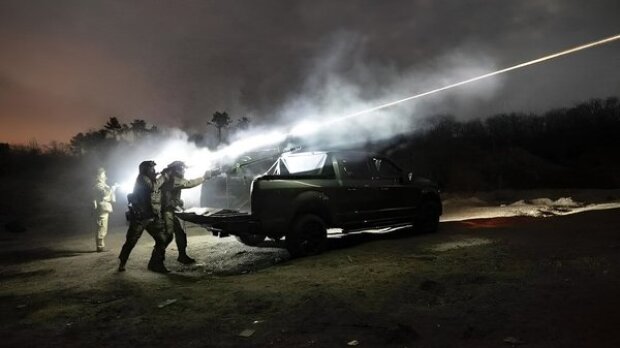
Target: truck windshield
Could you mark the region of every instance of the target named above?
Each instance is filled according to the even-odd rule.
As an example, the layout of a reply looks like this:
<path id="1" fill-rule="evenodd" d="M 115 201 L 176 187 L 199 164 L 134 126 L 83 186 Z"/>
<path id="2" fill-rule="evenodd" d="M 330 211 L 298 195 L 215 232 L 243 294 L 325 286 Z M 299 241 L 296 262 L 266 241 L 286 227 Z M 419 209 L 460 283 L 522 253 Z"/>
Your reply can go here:
<path id="1" fill-rule="evenodd" d="M 282 156 L 267 173 L 271 175 L 284 176 L 333 176 L 333 169 L 331 165 L 328 161 L 328 155 L 325 153 L 310 153 L 306 154 L 297 154 Z"/>

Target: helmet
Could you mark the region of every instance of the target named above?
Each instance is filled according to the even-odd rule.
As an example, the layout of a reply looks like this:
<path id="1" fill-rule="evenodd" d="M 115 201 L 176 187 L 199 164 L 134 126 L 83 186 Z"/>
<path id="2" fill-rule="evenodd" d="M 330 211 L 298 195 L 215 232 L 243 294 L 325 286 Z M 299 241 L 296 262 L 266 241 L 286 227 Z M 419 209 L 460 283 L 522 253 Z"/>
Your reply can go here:
<path id="1" fill-rule="evenodd" d="M 187 167 L 185 163 L 181 161 L 175 161 L 171 163 L 170 163 L 165 170 L 166 171 L 173 174 L 174 176 L 183 177 L 185 172 L 186 167 Z"/>
<path id="2" fill-rule="evenodd" d="M 139 169 L 140 174 L 147 174 L 150 169 L 155 167 L 156 165 L 156 163 L 154 161 L 151 160 L 140 162 Z"/>
<path id="3" fill-rule="evenodd" d="M 105 169 L 103 167 L 99 167 L 97 170 L 96 175 L 96 181 L 99 182 L 105 183 L 105 182 L 107 178 Z"/>
<path id="4" fill-rule="evenodd" d="M 174 161 L 168 165 L 167 168 L 168 169 L 183 169 L 187 168 L 186 164 L 184 162 L 180 161 Z"/>

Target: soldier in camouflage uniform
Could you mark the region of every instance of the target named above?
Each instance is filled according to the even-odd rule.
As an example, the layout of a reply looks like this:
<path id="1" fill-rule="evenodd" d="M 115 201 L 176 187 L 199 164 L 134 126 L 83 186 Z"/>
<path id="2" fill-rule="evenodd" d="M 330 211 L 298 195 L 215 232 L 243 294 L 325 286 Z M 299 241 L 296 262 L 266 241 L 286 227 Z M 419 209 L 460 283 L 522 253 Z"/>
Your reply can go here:
<path id="1" fill-rule="evenodd" d="M 166 232 L 170 236 L 174 235 L 178 250 L 178 261 L 184 264 L 190 264 L 195 263 L 195 260 L 187 255 L 187 237 L 185 232 L 180 223 L 179 218 L 175 216 L 175 211 L 182 211 L 183 207 L 183 202 L 181 199 L 181 190 L 195 187 L 214 176 L 219 175 L 219 170 L 212 170 L 208 171 L 201 177 L 189 180 L 184 178 L 186 165 L 180 161 L 174 161 L 165 169 L 169 174 L 168 178 L 161 188 L 162 192 L 162 211 Z"/>
<path id="2" fill-rule="evenodd" d="M 149 270 L 160 273 L 166 273 L 170 272 L 164 267 L 165 252 L 165 248 L 171 241 L 166 233 L 161 215 L 161 187 L 168 177 L 166 173 L 157 176 L 155 169 L 155 162 L 151 161 L 143 161 L 139 167 L 139 174 L 136 180 L 133 193 L 128 196 L 130 225 L 127 232 L 126 241 L 122 248 L 119 258 L 120 259 L 119 270 L 121 272 L 125 270 L 125 265 L 131 251 L 134 247 L 145 229 L 155 239 L 155 245 L 148 266 Z"/>
<path id="3" fill-rule="evenodd" d="M 97 169 L 97 175 L 95 184 L 93 188 L 94 192 L 93 207 L 96 220 L 96 248 L 97 252 L 101 252 L 105 251 L 105 243 L 104 239 L 107 235 L 108 229 L 109 214 L 113 211 L 112 203 L 115 203 L 115 192 L 116 186 L 110 187 L 107 183 L 107 178 L 105 170 L 102 168 Z"/>

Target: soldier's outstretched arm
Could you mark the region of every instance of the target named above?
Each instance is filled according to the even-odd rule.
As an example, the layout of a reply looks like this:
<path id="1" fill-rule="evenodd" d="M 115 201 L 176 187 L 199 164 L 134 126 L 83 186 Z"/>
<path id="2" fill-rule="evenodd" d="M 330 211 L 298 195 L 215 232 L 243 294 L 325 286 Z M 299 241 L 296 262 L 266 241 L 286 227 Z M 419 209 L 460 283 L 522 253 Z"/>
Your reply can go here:
<path id="1" fill-rule="evenodd" d="M 205 181 L 205 177 L 198 177 L 198 178 L 187 180 L 189 179 L 176 178 L 173 182 L 173 188 L 176 189 L 186 189 L 195 187 L 201 184 Z"/>

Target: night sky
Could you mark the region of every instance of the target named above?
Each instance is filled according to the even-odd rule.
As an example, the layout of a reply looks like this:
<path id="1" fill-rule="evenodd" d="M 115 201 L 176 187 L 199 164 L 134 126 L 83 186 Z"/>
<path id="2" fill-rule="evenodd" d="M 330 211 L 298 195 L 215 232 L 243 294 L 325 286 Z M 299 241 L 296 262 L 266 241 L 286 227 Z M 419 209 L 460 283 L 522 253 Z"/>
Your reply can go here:
<path id="1" fill-rule="evenodd" d="M 36 139 L 40 144 L 55 140 L 66 142 L 78 132 L 101 127 L 107 118 L 116 116 L 126 121 L 137 118 L 165 126 L 201 129 L 214 111 L 226 111 L 234 118 L 250 116 L 255 124 L 277 123 L 283 106 L 321 86 L 316 77 L 340 76 L 350 84 L 358 84 L 360 95 L 370 98 L 388 84 L 393 94 L 394 81 L 387 78 L 416 71 L 450 71 L 459 65 L 459 61 L 484 60 L 486 65 L 501 68 L 584 43 L 620 33 L 620 2 L 616 0 L 579 1 L 443 1 L 427 0 L 405 1 L 112 1 L 0 1 L 0 142 L 23 143 Z M 446 101 L 441 111 L 464 117 L 484 116 L 505 111 L 540 112 L 554 107 L 569 106 L 590 98 L 620 95 L 620 45 L 619 41 L 504 76 L 487 98 L 475 97 L 466 106 Z M 444 80 L 434 80 L 419 84 L 409 83 L 394 99 L 408 96 L 438 86 Z M 327 63 L 330 69 L 319 70 Z"/>

